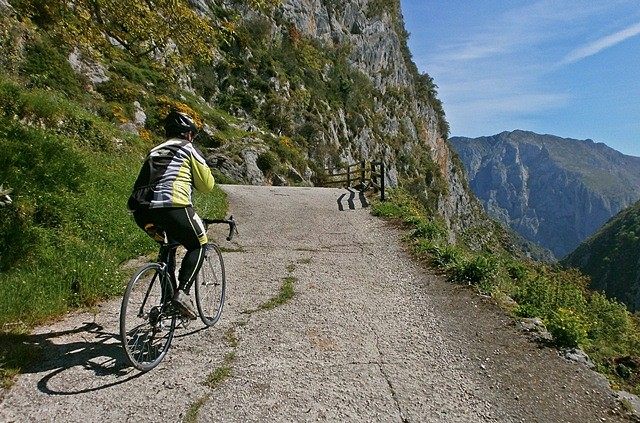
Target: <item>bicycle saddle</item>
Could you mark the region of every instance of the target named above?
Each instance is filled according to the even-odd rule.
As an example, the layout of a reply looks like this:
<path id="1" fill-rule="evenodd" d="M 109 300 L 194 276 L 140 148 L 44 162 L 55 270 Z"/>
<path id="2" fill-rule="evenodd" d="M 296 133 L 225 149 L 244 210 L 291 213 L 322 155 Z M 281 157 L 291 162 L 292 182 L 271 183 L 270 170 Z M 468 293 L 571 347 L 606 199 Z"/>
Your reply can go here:
<path id="1" fill-rule="evenodd" d="M 147 223 L 144 228 L 145 232 L 155 241 L 161 243 L 165 243 L 166 239 L 166 234 L 164 230 L 161 226 L 157 225 L 154 223 Z"/>

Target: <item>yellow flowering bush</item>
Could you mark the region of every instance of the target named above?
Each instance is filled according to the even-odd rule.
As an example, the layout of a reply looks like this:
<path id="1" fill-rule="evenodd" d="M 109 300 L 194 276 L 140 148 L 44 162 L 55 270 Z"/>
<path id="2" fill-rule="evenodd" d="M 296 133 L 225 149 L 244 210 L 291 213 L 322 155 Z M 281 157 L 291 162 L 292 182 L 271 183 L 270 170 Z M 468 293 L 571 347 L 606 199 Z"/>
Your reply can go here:
<path id="1" fill-rule="evenodd" d="M 586 315 L 577 312 L 571 309 L 560 307 L 551 315 L 547 322 L 547 328 L 552 335 L 556 344 L 569 347 L 576 347 L 581 346 L 588 341 L 588 335 L 591 324 Z"/>

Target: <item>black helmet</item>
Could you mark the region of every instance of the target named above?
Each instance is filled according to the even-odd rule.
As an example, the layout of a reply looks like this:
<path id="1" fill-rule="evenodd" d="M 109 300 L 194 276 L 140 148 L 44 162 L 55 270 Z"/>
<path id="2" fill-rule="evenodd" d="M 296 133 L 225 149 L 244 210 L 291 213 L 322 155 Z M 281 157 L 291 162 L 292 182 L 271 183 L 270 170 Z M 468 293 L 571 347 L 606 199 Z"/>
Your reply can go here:
<path id="1" fill-rule="evenodd" d="M 165 120 L 165 131 L 167 137 L 175 137 L 186 138 L 188 133 L 192 132 L 194 136 L 198 133 L 198 129 L 194 121 L 189 115 L 180 112 L 172 111 L 167 116 Z"/>

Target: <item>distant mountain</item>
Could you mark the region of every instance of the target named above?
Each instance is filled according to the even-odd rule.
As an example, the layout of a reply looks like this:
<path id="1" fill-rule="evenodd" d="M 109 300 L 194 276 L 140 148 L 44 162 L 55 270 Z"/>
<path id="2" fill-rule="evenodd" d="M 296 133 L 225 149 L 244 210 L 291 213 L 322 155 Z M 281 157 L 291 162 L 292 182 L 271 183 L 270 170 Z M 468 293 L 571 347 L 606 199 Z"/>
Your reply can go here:
<path id="1" fill-rule="evenodd" d="M 591 235 L 614 215 L 640 199 L 640 158 L 625 155 L 601 143 L 596 143 L 591 140 L 577 140 L 517 130 L 486 137 L 475 138 L 453 137 L 449 140 L 453 148 L 459 155 L 468 174 L 471 189 L 478 197 L 489 214 L 510 227 L 527 239 L 551 250 L 557 258 L 563 257 Z"/>
<path id="2" fill-rule="evenodd" d="M 610 298 L 616 298 L 627 305 L 632 312 L 640 309 L 640 202 L 637 202 L 617 215 L 591 237 L 561 261 L 565 267 L 575 267 L 591 277 L 591 288 L 597 291 L 604 291 Z"/>

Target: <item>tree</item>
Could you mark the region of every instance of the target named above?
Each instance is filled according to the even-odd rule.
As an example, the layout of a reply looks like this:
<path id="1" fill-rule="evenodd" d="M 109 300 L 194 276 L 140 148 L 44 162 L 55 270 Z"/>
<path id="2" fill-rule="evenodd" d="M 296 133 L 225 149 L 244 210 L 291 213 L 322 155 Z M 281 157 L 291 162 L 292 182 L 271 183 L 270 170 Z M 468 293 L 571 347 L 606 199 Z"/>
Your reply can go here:
<path id="1" fill-rule="evenodd" d="M 215 47 L 219 41 L 228 41 L 235 35 L 233 22 L 215 22 L 198 14 L 183 0 L 129 0 L 126 8 L 117 0 L 76 0 L 72 2 L 61 0 L 25 0 L 17 3 L 15 7 L 22 19 L 29 19 L 48 29 L 49 34 L 70 45 L 79 45 L 104 51 L 98 47 L 108 42 L 119 46 L 136 58 L 161 56 L 170 62 L 180 56 L 180 62 L 191 62 L 195 60 L 210 61 L 217 55 Z"/>

